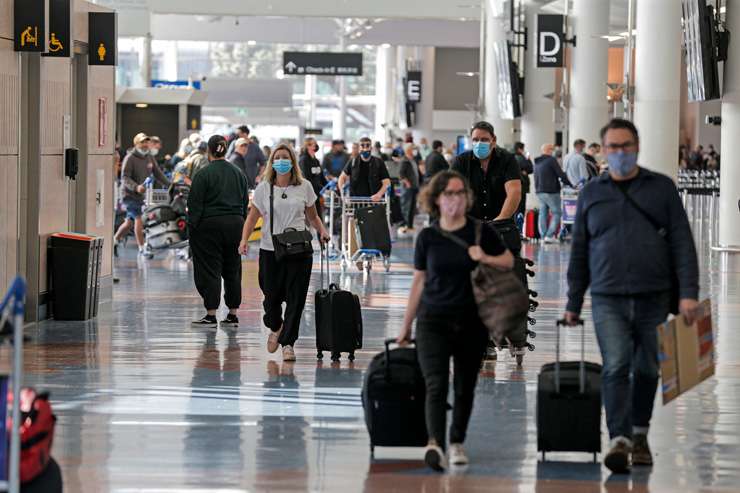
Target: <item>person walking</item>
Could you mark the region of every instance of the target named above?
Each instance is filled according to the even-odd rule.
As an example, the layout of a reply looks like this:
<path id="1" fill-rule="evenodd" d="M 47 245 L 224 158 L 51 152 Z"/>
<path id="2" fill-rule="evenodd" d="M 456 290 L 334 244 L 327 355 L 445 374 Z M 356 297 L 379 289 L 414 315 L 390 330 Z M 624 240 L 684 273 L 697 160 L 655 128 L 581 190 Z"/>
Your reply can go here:
<path id="1" fill-rule="evenodd" d="M 444 146 L 441 140 L 434 140 L 432 144 L 432 149 L 428 156 L 425 159 L 425 180 L 428 181 L 432 179 L 437 173 L 449 169 L 449 164 L 443 154 Z"/>
<path id="2" fill-rule="evenodd" d="M 403 234 L 414 233 L 414 219 L 416 215 L 416 207 L 417 197 L 419 190 L 419 171 L 418 166 L 415 160 L 416 150 L 414 144 L 408 143 L 404 145 L 404 157 L 400 164 L 399 177 L 402 186 L 401 195 L 401 202 L 404 219 L 404 225 L 400 231 Z"/>
<path id="3" fill-rule="evenodd" d="M 323 174 L 320 162 L 316 157 L 318 150 L 318 144 L 314 138 L 309 137 L 304 140 L 299 161 L 300 168 L 304 178 L 310 182 L 317 197 L 315 204 L 319 218 L 323 218 L 323 213 L 322 201 L 320 193 L 324 186 L 328 183 Z"/>
<path id="4" fill-rule="evenodd" d="M 121 183 L 122 203 L 126 210 L 126 218 L 114 235 L 114 243 L 116 251 L 118 245 L 126 236 L 133 226 L 140 257 L 150 256 L 145 251 L 145 242 L 142 215 L 144 204 L 144 195 L 146 191 L 145 182 L 150 176 L 165 186 L 169 186 L 170 182 L 159 167 L 150 152 L 150 137 L 143 133 L 138 133 L 133 140 L 134 147 L 123 160 L 121 174 Z"/>
<path id="5" fill-rule="evenodd" d="M 338 188 L 341 194 L 347 181 L 350 180 L 350 196 L 361 197 L 370 197 L 373 202 L 378 202 L 382 201 L 391 182 L 387 167 L 381 159 L 373 157 L 371 153 L 371 140 L 367 137 L 362 137 L 359 142 L 359 155 L 347 163 L 338 180 Z"/>
<path id="6" fill-rule="evenodd" d="M 556 235 L 562 215 L 561 188 L 561 182 L 570 188 L 573 186 L 557 161 L 552 155 L 555 147 L 551 144 L 543 144 L 542 149 L 542 155 L 535 159 L 535 190 L 540 203 L 538 230 L 545 243 L 552 243 L 557 242 Z M 548 216 L 552 215 L 548 225 Z"/>
<path id="7" fill-rule="evenodd" d="M 521 142 L 516 142 L 514 145 L 515 158 L 520 168 L 522 185 L 522 193 L 520 202 L 518 212 L 525 215 L 527 211 L 526 204 L 526 198 L 531 189 L 531 181 L 530 177 L 534 172 L 534 167 L 532 162 L 525 153 L 525 145 Z"/>
<path id="8" fill-rule="evenodd" d="M 238 138 L 234 143 L 234 151 L 227 157 L 227 161 L 236 166 L 244 175 L 247 179 L 249 189 L 254 189 L 256 185 L 254 178 L 250 179 L 251 172 L 249 173 L 247 164 L 245 158 L 248 152 L 249 144 L 249 140 L 242 138 Z"/>
<path id="9" fill-rule="evenodd" d="M 240 139 L 244 139 L 249 141 L 250 130 L 247 125 L 241 125 L 236 128 L 234 134 L 234 138 L 232 138 L 229 144 L 228 151 L 226 155 L 228 156 L 232 155 L 235 151 L 236 146 L 236 142 Z"/>
<path id="10" fill-rule="evenodd" d="M 583 139 L 576 139 L 573 144 L 574 151 L 565 156 L 563 160 L 563 167 L 573 188 L 580 188 L 593 176 L 589 171 L 589 167 L 586 159 L 583 154 L 586 143 Z"/>
<path id="11" fill-rule="evenodd" d="M 295 361 L 294 345 L 299 336 L 300 324 L 308 291 L 313 261 L 312 254 L 287 256 L 280 260 L 276 258 L 273 236 L 291 229 L 305 232 L 309 224 L 315 228 L 322 242 L 328 242 L 330 237 L 316 210 L 316 195 L 310 182 L 303 178 L 294 150 L 287 144 L 279 144 L 273 150 L 262 180 L 255 191 L 247 219 L 244 223 L 239 251 L 243 255 L 247 255 L 249 248 L 248 239 L 251 235 L 259 218 L 263 217 L 262 236 L 260 241 L 258 281 L 264 296 L 263 305 L 264 313 L 263 322 L 270 331 L 267 342 L 267 352 L 274 353 L 282 345 L 283 361 Z M 283 314 L 283 302 L 286 306 Z"/>
<path id="12" fill-rule="evenodd" d="M 678 310 L 690 325 L 696 317 L 699 273 L 696 249 L 687 215 L 674 182 L 667 176 L 650 171 L 637 164 L 640 147 L 638 131 L 631 121 L 615 118 L 600 131 L 610 172 L 588 183 L 579 195 L 568 274 L 568 299 L 564 320 L 572 326 L 579 320 L 586 290 L 590 287 L 593 321 L 603 361 L 602 390 L 607 425 L 611 442 L 603 463 L 614 473 L 625 473 L 633 465 L 653 465 L 653 460 L 647 438 L 659 376 L 659 353 L 657 328 L 676 307 L 672 305 L 672 292 L 678 296 Z"/>
<path id="13" fill-rule="evenodd" d="M 345 152 L 343 140 L 333 140 L 332 142 L 331 151 L 324 156 L 322 163 L 323 172 L 328 180 L 339 178 L 340 175 L 345 168 L 347 163 L 349 160 L 349 155 Z"/>
<path id="14" fill-rule="evenodd" d="M 453 171 L 441 171 L 421 191 L 420 204 L 433 220 L 432 226 L 422 230 L 417 238 L 414 257 L 414 275 L 402 328 L 397 339 L 398 344 L 406 344 L 411 338 L 413 322 L 416 318 L 416 342 L 419 361 L 426 385 L 425 415 L 429 439 L 425 454 L 425 462 L 431 468 L 438 471 L 444 470 L 447 465 L 463 465 L 469 463 L 463 447 L 469 421 L 473 408 L 476 383 L 488 340 L 488 331 L 479 317 L 472 290 L 471 271 L 480 263 L 506 270 L 513 268 L 514 259 L 492 227 L 466 216 L 473 203 L 473 194 L 462 175 Z M 449 458 L 445 457 L 447 432 L 446 423 L 450 357 L 454 365 L 454 402 L 449 439 Z M 471 246 L 466 250 L 451 239 L 451 234 Z M 475 241 L 480 227 L 480 241 Z"/>
<path id="15" fill-rule="evenodd" d="M 248 200 L 247 179 L 238 168 L 224 159 L 227 151 L 227 141 L 222 135 L 213 135 L 207 143 L 209 163 L 194 177 L 188 199 L 190 244 L 193 254 L 194 276 L 195 285 L 204 303 L 207 315 L 191 324 L 198 327 L 216 327 L 218 323 L 215 315 L 221 301 L 221 286 L 223 278 L 225 304 L 230 312 L 221 322 L 221 326 L 237 327 L 239 322 L 236 312 L 241 303 L 241 261 L 238 251 L 243 223 L 247 214 Z"/>

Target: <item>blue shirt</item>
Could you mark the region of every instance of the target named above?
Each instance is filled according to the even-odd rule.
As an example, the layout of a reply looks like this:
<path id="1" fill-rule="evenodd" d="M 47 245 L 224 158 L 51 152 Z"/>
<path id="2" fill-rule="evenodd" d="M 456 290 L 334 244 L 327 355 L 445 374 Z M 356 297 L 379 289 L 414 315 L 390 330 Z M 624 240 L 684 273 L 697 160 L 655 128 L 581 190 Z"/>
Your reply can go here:
<path id="1" fill-rule="evenodd" d="M 671 290 L 672 270 L 677 274 L 681 298 L 697 299 L 699 272 L 695 245 L 687 216 L 674 183 L 669 177 L 641 168 L 639 174 L 626 185 L 626 191 L 641 208 L 668 231 L 666 237 L 660 236 L 655 227 L 628 201 L 608 173 L 588 182 L 579 195 L 568 274 L 569 289 L 567 311 L 580 313 L 585 293 L 589 286 L 593 294 L 606 295 L 634 295 Z"/>

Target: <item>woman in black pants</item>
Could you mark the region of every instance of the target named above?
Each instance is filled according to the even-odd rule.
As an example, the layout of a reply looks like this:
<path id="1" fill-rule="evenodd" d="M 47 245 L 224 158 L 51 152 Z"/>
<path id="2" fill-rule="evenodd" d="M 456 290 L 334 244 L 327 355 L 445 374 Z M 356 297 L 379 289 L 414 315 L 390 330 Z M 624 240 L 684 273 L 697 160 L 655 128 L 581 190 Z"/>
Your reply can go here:
<path id="1" fill-rule="evenodd" d="M 241 303 L 241 260 L 238 253 L 241 227 L 247 212 L 248 194 L 246 178 L 238 168 L 224 159 L 228 147 L 225 138 L 220 135 L 215 135 L 208 140 L 209 163 L 194 178 L 188 198 L 188 210 L 190 238 L 190 246 L 193 252 L 194 278 L 197 290 L 203 299 L 207 314 L 202 319 L 192 322 L 193 326 L 216 327 L 218 323 L 215 316 L 221 300 L 221 278 L 224 282 L 225 300 L 230 314 L 221 322 L 222 326 L 236 327 L 239 323 L 236 312 Z"/>
<path id="2" fill-rule="evenodd" d="M 271 332 L 267 342 L 267 350 L 273 354 L 282 344 L 284 361 L 295 361 L 295 355 L 293 347 L 298 337 L 301 319 L 308 290 L 313 260 L 313 255 L 290 256 L 278 261 L 275 256 L 271 230 L 278 234 L 290 228 L 300 231 L 306 230 L 309 224 L 317 230 L 322 241 L 328 241 L 329 236 L 316 211 L 316 195 L 310 182 L 303 178 L 294 150 L 288 144 L 280 144 L 273 149 L 262 180 L 255 191 L 247 219 L 244 223 L 239 252 L 245 254 L 249 251 L 248 238 L 252 233 L 259 217 L 264 217 L 259 258 L 259 283 L 264 296 L 263 307 L 265 312 L 263 320 Z M 272 207 L 275 216 L 271 213 L 270 198 L 271 190 L 273 195 Z M 282 308 L 282 302 L 286 303 L 285 314 Z"/>
<path id="3" fill-rule="evenodd" d="M 453 417 L 450 432 L 449 463 L 453 465 L 466 465 L 468 461 L 462 446 L 471 414 L 478 374 L 486 349 L 488 333 L 479 316 L 473 295 L 470 274 L 478 262 L 506 270 L 513 267 L 513 256 L 505 247 L 497 233 L 489 225 L 482 225 L 480 245 L 475 245 L 476 221 L 465 216 L 472 204 L 472 192 L 463 176 L 454 171 L 442 171 L 421 192 L 420 205 L 434 220 L 433 225 L 422 230 L 417 240 L 415 250 L 415 271 L 402 330 L 397 341 L 403 345 L 410 339 L 413 320 L 417 318 L 416 341 L 419 360 L 426 384 L 426 420 L 429 438 L 424 460 L 429 467 L 441 472 L 448 462 L 444 454 L 446 439 L 446 420 L 450 357 L 454 363 L 454 398 Z M 471 246 L 467 251 L 444 235 L 440 230 L 459 237 Z"/>

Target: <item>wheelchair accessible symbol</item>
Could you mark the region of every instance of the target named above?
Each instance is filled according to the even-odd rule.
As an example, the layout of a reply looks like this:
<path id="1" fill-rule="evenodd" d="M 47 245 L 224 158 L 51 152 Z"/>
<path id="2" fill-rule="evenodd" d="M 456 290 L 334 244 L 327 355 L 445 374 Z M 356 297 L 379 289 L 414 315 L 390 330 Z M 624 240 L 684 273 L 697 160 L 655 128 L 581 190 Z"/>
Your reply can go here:
<path id="1" fill-rule="evenodd" d="M 64 49 L 63 45 L 59 39 L 57 39 L 55 33 L 51 33 L 51 35 L 49 43 L 49 51 L 55 53 L 63 50 Z"/>

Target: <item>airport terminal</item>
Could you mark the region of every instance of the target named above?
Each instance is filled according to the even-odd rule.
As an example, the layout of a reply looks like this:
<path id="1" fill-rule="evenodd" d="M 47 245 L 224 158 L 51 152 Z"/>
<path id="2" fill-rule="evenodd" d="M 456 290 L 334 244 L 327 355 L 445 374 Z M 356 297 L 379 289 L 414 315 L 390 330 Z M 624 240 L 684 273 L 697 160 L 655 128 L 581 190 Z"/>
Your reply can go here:
<path id="1" fill-rule="evenodd" d="M 0 0 L 0 418 L 7 423 L 0 444 L 0 491 L 53 493 L 444 492 L 628 493 L 740 492 L 740 234 L 740 167 L 734 161 L 735 139 L 740 139 L 740 1 L 720 0 Z"/>

